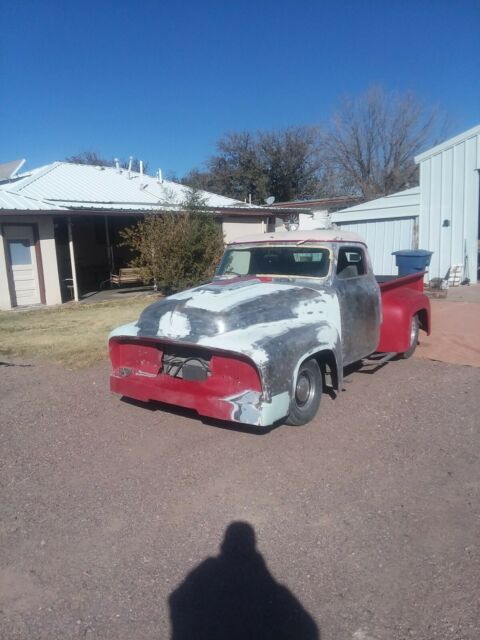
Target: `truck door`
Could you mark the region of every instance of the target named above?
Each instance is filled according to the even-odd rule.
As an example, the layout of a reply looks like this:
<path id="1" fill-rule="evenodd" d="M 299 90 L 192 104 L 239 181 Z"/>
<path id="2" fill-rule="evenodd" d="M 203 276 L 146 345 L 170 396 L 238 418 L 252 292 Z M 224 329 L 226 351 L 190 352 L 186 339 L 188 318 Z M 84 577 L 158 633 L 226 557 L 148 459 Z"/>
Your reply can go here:
<path id="1" fill-rule="evenodd" d="M 359 246 L 341 246 L 338 250 L 335 280 L 335 287 L 337 291 L 340 306 L 343 359 L 345 365 L 355 362 L 375 351 L 379 341 L 380 315 L 380 292 L 364 249 Z"/>

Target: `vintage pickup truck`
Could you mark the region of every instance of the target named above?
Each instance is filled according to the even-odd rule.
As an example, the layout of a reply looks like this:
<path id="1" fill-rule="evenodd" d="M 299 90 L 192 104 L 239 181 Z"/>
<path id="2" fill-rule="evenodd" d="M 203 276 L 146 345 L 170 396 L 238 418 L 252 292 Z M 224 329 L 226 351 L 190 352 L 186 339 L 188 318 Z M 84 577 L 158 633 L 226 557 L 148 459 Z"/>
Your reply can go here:
<path id="1" fill-rule="evenodd" d="M 423 273 L 402 277 L 374 277 L 365 241 L 353 233 L 329 229 L 324 230 L 269 233 L 238 239 L 228 245 L 212 282 L 170 296 L 148 306 L 141 314 L 137 322 L 116 328 L 110 335 L 109 344 L 112 369 L 110 380 L 112 391 L 140 401 L 159 401 L 193 409 L 203 416 L 266 427 L 283 420 L 292 425 L 306 424 L 317 413 L 326 379 L 334 389 L 341 389 L 344 368 L 377 352 L 409 358 L 417 346 L 419 329 L 430 332 L 430 305 L 423 291 Z"/>

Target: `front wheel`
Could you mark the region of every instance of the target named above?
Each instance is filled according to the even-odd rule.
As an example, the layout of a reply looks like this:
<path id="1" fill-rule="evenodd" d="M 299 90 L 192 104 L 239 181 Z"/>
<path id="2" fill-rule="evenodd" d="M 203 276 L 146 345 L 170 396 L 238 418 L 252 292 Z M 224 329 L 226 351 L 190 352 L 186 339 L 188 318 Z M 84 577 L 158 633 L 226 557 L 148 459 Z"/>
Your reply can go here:
<path id="1" fill-rule="evenodd" d="M 409 349 L 405 352 L 400 355 L 404 359 L 410 358 L 413 354 L 418 344 L 419 330 L 420 325 L 418 315 L 414 315 L 412 318 L 410 328 L 410 344 Z"/>
<path id="2" fill-rule="evenodd" d="M 298 372 L 295 384 L 294 395 L 291 404 L 290 413 L 286 420 L 287 424 L 295 426 L 299 426 L 307 423 L 313 419 L 317 412 L 320 404 L 322 391 L 322 376 L 320 368 L 316 360 L 312 358 L 302 363 Z"/>

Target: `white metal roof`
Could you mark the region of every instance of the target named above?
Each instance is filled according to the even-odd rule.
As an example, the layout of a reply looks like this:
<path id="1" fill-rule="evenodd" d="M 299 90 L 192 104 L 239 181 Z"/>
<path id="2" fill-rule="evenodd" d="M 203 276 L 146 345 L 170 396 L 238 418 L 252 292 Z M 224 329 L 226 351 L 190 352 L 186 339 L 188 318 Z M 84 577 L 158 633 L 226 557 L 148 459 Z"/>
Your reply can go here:
<path id="1" fill-rule="evenodd" d="M 0 189 L 0 210 L 17 211 L 23 211 L 30 210 L 34 211 L 43 210 L 56 210 L 61 211 L 65 209 L 56 205 L 27 197 L 16 193 L 12 193 L 4 189 Z"/>
<path id="2" fill-rule="evenodd" d="M 340 223 L 360 220 L 398 218 L 410 217 L 419 215 L 420 199 L 420 187 L 418 186 L 369 201 L 331 213 L 333 222 Z"/>
<path id="3" fill-rule="evenodd" d="M 461 143 L 468 139 L 476 136 L 480 136 L 480 125 L 478 125 L 462 133 L 439 144 L 415 157 L 415 162 L 418 163 L 423 161 L 434 155 L 435 155 L 451 147 Z"/>
<path id="4" fill-rule="evenodd" d="M 186 186 L 166 180 L 159 182 L 151 176 L 113 167 L 100 167 L 62 162 L 55 162 L 49 165 L 33 170 L 16 181 L 0 186 L 0 190 L 6 188 L 8 192 L 25 196 L 70 209 L 145 210 L 155 211 L 162 207 L 173 207 L 183 204 L 190 189 Z M 241 207 L 247 209 L 251 208 L 243 202 L 208 192 L 201 192 L 208 207 Z"/>
<path id="5" fill-rule="evenodd" d="M 228 244 L 243 244 L 273 242 L 292 242 L 296 243 L 317 242 L 353 242 L 365 244 L 364 238 L 352 232 L 344 231 L 340 229 L 316 229 L 318 230 L 298 231 L 286 231 L 271 233 L 258 234 L 240 237 L 233 240 Z"/>

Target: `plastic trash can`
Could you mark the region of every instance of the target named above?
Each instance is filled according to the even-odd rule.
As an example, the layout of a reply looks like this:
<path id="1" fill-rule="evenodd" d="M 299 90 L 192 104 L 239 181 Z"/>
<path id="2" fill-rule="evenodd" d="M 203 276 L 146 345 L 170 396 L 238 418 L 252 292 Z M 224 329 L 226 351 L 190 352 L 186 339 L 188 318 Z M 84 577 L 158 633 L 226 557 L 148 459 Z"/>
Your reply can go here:
<path id="1" fill-rule="evenodd" d="M 396 258 L 396 265 L 398 268 L 398 272 L 399 276 L 404 276 L 424 271 L 430 264 L 431 257 L 433 252 L 416 248 L 415 250 L 400 250 L 392 253 Z"/>

